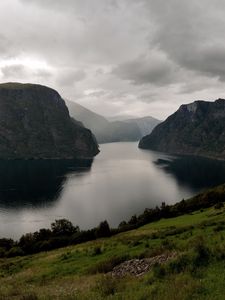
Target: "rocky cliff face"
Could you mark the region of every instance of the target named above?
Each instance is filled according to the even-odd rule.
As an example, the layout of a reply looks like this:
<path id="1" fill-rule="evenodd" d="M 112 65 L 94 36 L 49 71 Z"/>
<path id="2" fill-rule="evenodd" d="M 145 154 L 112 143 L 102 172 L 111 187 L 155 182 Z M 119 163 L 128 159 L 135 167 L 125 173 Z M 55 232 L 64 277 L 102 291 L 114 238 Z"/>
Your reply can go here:
<path id="1" fill-rule="evenodd" d="M 95 138 L 90 131 L 71 119 L 67 108 L 64 102 L 58 93 L 54 90 L 44 86 L 30 84 L 8 83 L 0 85 L 0 159 L 29 159 L 33 158 L 50 159 L 55 158 L 59 159 L 86 158 L 94 157 L 99 151 Z"/>
<path id="2" fill-rule="evenodd" d="M 214 102 L 198 101 L 187 105 L 183 105 L 173 114 L 155 128 L 150 135 L 148 135 L 141 139 L 139 146 L 140 148 L 172 153 L 177 154 L 187 154 L 213 157 L 225 159 L 225 99 L 219 99 Z"/>

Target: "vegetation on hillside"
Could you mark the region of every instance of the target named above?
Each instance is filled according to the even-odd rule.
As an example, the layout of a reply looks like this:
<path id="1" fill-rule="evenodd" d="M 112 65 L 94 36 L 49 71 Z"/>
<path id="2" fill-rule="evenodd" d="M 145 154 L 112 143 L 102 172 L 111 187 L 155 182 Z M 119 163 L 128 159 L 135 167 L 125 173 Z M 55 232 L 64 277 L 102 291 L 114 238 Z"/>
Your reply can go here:
<path id="1" fill-rule="evenodd" d="M 94 240 L 103 237 L 107 237 L 115 235 L 119 233 L 131 230 L 152 222 L 165 218 L 171 218 L 205 208 L 211 207 L 214 205 L 220 206 L 225 199 L 225 184 L 196 196 L 188 200 L 182 200 L 182 201 L 170 206 L 162 203 L 161 207 L 157 207 L 153 209 L 145 209 L 142 215 L 136 216 L 137 215 L 132 216 L 128 222 L 122 221 L 116 229 L 110 229 L 107 221 L 106 220 L 100 223 L 98 227 L 87 230 L 80 230 L 79 226 L 74 226 L 71 222 L 65 219 L 57 220 L 51 224 L 51 229 L 41 229 L 37 232 L 33 233 L 28 233 L 22 236 L 19 241 L 14 241 L 11 239 L 0 239 L 0 257 L 7 257 L 20 256 L 37 253 L 43 251 L 47 251 L 70 245 L 74 245 L 85 242 Z"/>
<path id="2" fill-rule="evenodd" d="M 155 299 L 223 299 L 224 294 L 225 264 L 225 242 L 224 238 L 225 228 L 225 208 L 218 206 L 183 215 L 175 218 L 165 219 L 143 226 L 138 229 L 119 234 L 109 238 L 103 238 L 93 241 L 48 252 L 22 257 L 0 259 L 0 299 L 25 299 L 29 300 L 46 299 L 118 299 L 128 300 Z M 152 257 L 164 253 L 176 252 L 175 258 L 162 265 L 156 265 L 142 277 L 126 277 L 119 279 L 111 277 L 110 272 L 114 266 L 129 258 L 137 258 Z"/>
<path id="3" fill-rule="evenodd" d="M 162 213 L 167 206 L 163 205 L 161 209 L 161 219 L 150 223 L 137 229 L 119 233 L 113 236 L 100 238 L 88 242 L 70 246 L 56 250 L 31 255 L 8 258 L 0 258 L 0 299 L 30 300 L 55 299 L 67 300 L 72 299 L 114 299 L 118 300 L 169 299 L 224 299 L 225 259 L 225 242 L 224 238 L 225 230 L 224 185 L 208 192 L 170 207 L 171 212 L 178 206 L 180 211 L 178 217 L 163 218 Z M 157 264 L 148 272 L 144 275 L 139 277 L 126 276 L 122 278 L 111 277 L 111 270 L 122 262 L 135 258 L 148 258 L 168 253 L 175 253 L 174 257 L 163 265 Z M 52 224 L 51 232 L 61 237 L 62 232 L 66 236 L 73 231 L 73 236 L 80 233 L 79 228 L 73 226 L 68 220 L 59 220 Z M 103 222 L 98 228 L 99 237 L 112 234 L 108 226 L 107 222 Z M 1 251 L 5 251 L 3 241 L 1 239 Z M 9 252 L 17 251 L 14 246 Z"/>

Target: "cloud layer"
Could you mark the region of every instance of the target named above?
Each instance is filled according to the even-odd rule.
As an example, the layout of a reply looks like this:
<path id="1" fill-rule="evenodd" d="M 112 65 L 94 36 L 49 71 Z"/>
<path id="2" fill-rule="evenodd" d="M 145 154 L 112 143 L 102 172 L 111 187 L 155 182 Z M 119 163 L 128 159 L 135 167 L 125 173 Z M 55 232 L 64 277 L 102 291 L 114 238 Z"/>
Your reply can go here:
<path id="1" fill-rule="evenodd" d="M 109 116 L 125 114 L 137 116 L 150 115 L 160 118 L 164 118 L 178 108 L 180 104 L 199 99 L 205 99 L 212 100 L 219 97 L 224 97 L 225 65 L 225 41 L 224 37 L 225 27 L 225 4 L 223 0 L 188 0 L 156 0 L 100 0 L 96 1 L 90 0 L 1 0 L 0 5 L 0 17 L 1 21 L 0 34 L 0 78 L 1 82 L 10 81 L 35 82 L 51 86 L 59 91 L 63 97 L 76 101 L 99 113 Z"/>

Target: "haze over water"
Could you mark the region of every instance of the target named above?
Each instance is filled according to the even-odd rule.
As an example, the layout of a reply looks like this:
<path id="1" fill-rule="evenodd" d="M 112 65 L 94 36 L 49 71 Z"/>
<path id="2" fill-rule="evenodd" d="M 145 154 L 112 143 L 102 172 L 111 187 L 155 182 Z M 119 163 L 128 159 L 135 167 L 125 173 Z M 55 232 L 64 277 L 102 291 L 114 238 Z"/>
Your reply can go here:
<path id="1" fill-rule="evenodd" d="M 189 157 L 177 157 L 155 152 L 138 149 L 136 141 L 125 143 L 114 143 L 101 145 L 100 154 L 91 162 L 87 162 L 80 165 L 74 162 L 28 161 L 0 162 L 0 237 L 6 237 L 19 238 L 22 234 L 35 231 L 41 228 L 49 228 L 54 219 L 67 218 L 82 229 L 87 229 L 98 225 L 100 221 L 107 219 L 111 227 L 116 226 L 123 220 L 127 220 L 134 214 L 141 214 L 145 208 L 151 208 L 164 202 L 171 204 L 194 195 L 204 189 L 224 182 L 225 176 L 225 164 L 220 161 Z"/>

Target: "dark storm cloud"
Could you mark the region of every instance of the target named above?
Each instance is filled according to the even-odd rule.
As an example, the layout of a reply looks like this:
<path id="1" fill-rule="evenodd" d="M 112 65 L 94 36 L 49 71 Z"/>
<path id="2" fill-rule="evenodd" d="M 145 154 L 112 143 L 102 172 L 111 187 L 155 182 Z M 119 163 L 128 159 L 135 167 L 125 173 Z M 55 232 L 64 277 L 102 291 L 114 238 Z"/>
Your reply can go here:
<path id="1" fill-rule="evenodd" d="M 60 85 L 64 86 L 68 86 L 73 85 L 77 82 L 84 80 L 86 78 L 86 74 L 84 70 L 76 70 L 64 69 L 66 70 L 62 70 L 62 75 L 61 73 L 57 81 Z"/>
<path id="2" fill-rule="evenodd" d="M 8 58 L 13 56 L 17 54 L 15 53 L 19 53 L 18 52 L 15 48 L 16 48 L 14 41 L 11 40 L 6 37 L 5 34 L 0 32 L 0 57 Z"/>
<path id="3" fill-rule="evenodd" d="M 221 0 L 212 1 L 208 0 L 200 1 L 191 0 L 187 1 L 181 0 L 173 0 L 167 1 L 159 0 L 155 1 L 152 0 L 148 1 L 144 1 L 149 10 L 149 15 L 153 18 L 157 28 L 156 32 L 153 38 L 153 42 L 159 45 L 160 49 L 166 53 L 170 59 L 184 68 L 203 73 L 211 77 L 219 77 L 223 82 L 225 79 L 224 63 L 225 59 L 225 42 L 224 38 L 225 22 L 224 16 L 225 8 L 225 2 Z"/>
<path id="4" fill-rule="evenodd" d="M 147 84 L 151 83 L 160 86 L 165 85 L 173 83 L 177 76 L 176 68 L 165 56 L 160 54 L 160 52 L 156 52 L 148 55 L 142 55 L 135 59 L 131 61 L 126 62 L 118 66 L 114 69 L 112 73 L 118 76 L 123 79 L 129 80 L 135 84 Z"/>
<path id="5" fill-rule="evenodd" d="M 64 1 L 58 0 L 19 0 L 27 4 L 34 4 L 39 6 L 45 8 L 60 10 L 64 10 L 70 12 L 74 9 L 76 10 L 81 9 L 86 9 L 90 11 L 90 13 L 93 12 L 93 7 L 94 9 L 99 6 L 97 4 L 96 6 L 96 1 L 90 0 L 75 0 L 77 1 L 71 0 L 62 0 Z M 101 4 L 100 8 L 107 9 L 114 9 L 118 7 L 118 1 L 116 0 L 106 0 L 102 1 L 100 0 Z"/>
<path id="6" fill-rule="evenodd" d="M 50 79 L 50 77 L 51 79 L 53 75 L 52 72 L 48 71 L 50 70 L 41 69 L 37 69 L 39 70 L 35 70 L 34 73 L 35 76 L 42 78 L 46 80 Z"/>
<path id="7" fill-rule="evenodd" d="M 167 0 L 56 0 L 1 0 L 0 5 L 0 18 L 1 22 L 0 31 L 0 75 L 2 81 L 9 80 L 31 81 L 53 86 L 65 97 L 77 101 L 98 112 L 108 115 L 127 113 L 133 115 L 154 114 L 160 118 L 164 117 L 175 110 L 181 103 L 200 98 L 212 99 L 225 96 L 223 86 L 225 79 L 225 41 L 224 37 L 225 27 L 225 0 Z"/>

